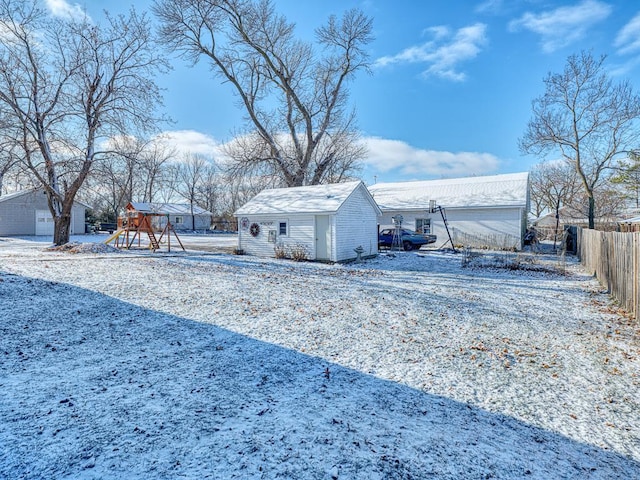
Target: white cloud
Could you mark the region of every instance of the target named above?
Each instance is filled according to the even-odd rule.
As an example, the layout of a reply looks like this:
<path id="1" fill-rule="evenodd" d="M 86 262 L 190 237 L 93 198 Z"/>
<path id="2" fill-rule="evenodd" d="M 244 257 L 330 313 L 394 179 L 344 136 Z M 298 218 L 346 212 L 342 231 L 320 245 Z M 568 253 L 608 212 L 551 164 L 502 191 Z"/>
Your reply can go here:
<path id="1" fill-rule="evenodd" d="M 605 19 L 610 15 L 612 8 L 609 4 L 596 0 L 584 0 L 577 5 L 562 7 L 537 14 L 528 12 L 518 19 L 510 22 L 509 29 L 514 32 L 523 29 L 540 34 L 543 52 L 550 53 L 569 45 L 584 37 L 591 26 Z"/>
<path id="2" fill-rule="evenodd" d="M 166 131 L 156 137 L 154 140 L 175 149 L 179 157 L 185 154 L 197 154 L 217 160 L 222 155 L 220 143 L 210 136 L 203 133 L 192 130 L 178 130 L 174 131 Z"/>
<path id="3" fill-rule="evenodd" d="M 494 14 L 500 12 L 503 7 L 503 0 L 486 0 L 476 6 L 475 11 L 479 13 L 490 13 Z"/>
<path id="4" fill-rule="evenodd" d="M 495 156 L 489 153 L 467 152 L 453 152 L 426 150 L 413 147 L 405 142 L 375 137 L 365 137 L 363 140 L 369 152 L 364 162 L 368 167 L 381 174 L 386 173 L 392 173 L 410 177 L 423 179 L 427 177 L 450 177 L 476 175 L 491 173 L 497 171 L 500 166 L 500 160 Z M 203 133 L 191 130 L 165 131 L 154 140 L 175 149 L 178 159 L 184 154 L 200 154 L 208 158 L 212 158 L 219 164 L 223 164 L 227 159 L 223 151 L 225 144 L 221 144 L 212 137 Z M 234 143 L 239 138 L 233 138 L 228 143 Z"/>
<path id="5" fill-rule="evenodd" d="M 481 23 L 476 24 L 462 28 L 452 33 L 450 29 L 444 26 L 437 26 L 429 28 L 425 31 L 432 36 L 431 40 L 420 45 L 410 47 L 395 55 L 378 58 L 375 62 L 375 66 L 382 67 L 394 64 L 415 63 L 423 63 L 428 65 L 423 74 L 430 76 L 435 76 L 456 81 L 462 81 L 466 79 L 466 73 L 459 71 L 459 64 L 474 58 L 480 53 L 482 47 L 487 43 L 486 34 L 486 25 Z"/>
<path id="6" fill-rule="evenodd" d="M 368 149 L 369 153 L 365 163 L 374 170 L 381 173 L 393 172 L 417 178 L 423 178 L 427 176 L 465 176 L 495 172 L 501 166 L 498 157 L 488 153 L 468 152 L 453 152 L 418 149 L 402 141 L 385 139 L 376 137 L 369 137 L 364 139 Z"/>
<path id="7" fill-rule="evenodd" d="M 71 4 L 66 0 L 45 0 L 45 3 L 50 12 L 55 16 L 65 18 L 79 20 L 83 20 L 88 18 L 87 14 L 79 4 Z"/>
<path id="8" fill-rule="evenodd" d="M 16 40 L 16 38 L 11 29 L 7 27 L 7 25 L 3 22 L 1 23 L 0 24 L 0 42 L 8 44 L 14 44 Z"/>
<path id="9" fill-rule="evenodd" d="M 615 39 L 614 46 L 618 49 L 617 54 L 627 54 L 634 53 L 640 50 L 640 13 L 639 13 L 629 21 L 619 32 Z"/>

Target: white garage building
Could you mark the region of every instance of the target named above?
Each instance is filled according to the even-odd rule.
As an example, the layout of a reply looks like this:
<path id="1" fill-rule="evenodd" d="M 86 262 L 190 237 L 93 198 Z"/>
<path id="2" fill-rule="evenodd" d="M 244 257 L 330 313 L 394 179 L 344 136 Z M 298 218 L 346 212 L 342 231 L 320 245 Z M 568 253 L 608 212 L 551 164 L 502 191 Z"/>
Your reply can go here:
<path id="1" fill-rule="evenodd" d="M 29 189 L 6 195 L 0 196 L 0 236 L 25 235 L 53 236 L 54 230 L 54 221 L 49 210 L 46 195 L 43 189 Z M 88 207 L 76 201 L 72 209 L 72 216 L 70 230 L 70 234 L 83 234 L 85 230 L 85 211 Z"/>
<path id="2" fill-rule="evenodd" d="M 432 209 L 433 206 L 442 207 L 451 234 L 456 245 L 521 249 L 527 226 L 527 213 L 529 209 L 529 173 L 524 173 L 396 183 L 381 183 L 370 186 L 369 190 L 384 214 L 379 219 L 379 229 L 393 227 L 392 217 L 399 214 L 403 216 L 403 227 L 425 233 L 434 233 L 439 237 L 436 246 L 442 246 L 448 239 L 444 221 L 439 208 Z"/>
<path id="3" fill-rule="evenodd" d="M 355 259 L 357 255 L 355 249 L 362 246 L 362 257 L 372 256 L 378 254 L 377 235 L 377 219 L 381 212 L 365 185 L 360 181 L 346 183 L 273 189 L 264 190 L 235 212 L 238 222 L 238 234 L 239 249 L 249 254 L 260 256 L 274 257 L 277 248 L 302 248 L 306 251 L 308 260 L 340 262 Z"/>

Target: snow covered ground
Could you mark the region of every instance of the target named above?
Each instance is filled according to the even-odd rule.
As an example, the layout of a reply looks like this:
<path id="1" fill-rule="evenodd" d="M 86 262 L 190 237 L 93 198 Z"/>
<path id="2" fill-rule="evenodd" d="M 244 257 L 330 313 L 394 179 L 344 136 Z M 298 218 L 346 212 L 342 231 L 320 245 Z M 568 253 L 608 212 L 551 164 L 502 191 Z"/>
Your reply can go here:
<path id="1" fill-rule="evenodd" d="M 148 251 L 77 253 L 46 250 L 46 239 L 0 238 L 0 479 L 97 478 L 162 478 L 441 479 L 519 478 L 640 479 L 640 328 L 618 312 L 596 283 L 571 259 L 561 265 L 555 257 L 538 256 L 530 266 L 548 271 L 513 270 L 490 267 L 495 264 L 514 265 L 515 256 L 485 254 L 462 267 L 463 256 L 434 251 L 388 254 L 360 264 L 330 265 L 255 258 L 216 252 L 216 242 L 232 242 L 232 237 L 212 236 L 204 250 L 151 255 Z M 82 242 L 100 240 L 94 236 L 75 239 Z"/>

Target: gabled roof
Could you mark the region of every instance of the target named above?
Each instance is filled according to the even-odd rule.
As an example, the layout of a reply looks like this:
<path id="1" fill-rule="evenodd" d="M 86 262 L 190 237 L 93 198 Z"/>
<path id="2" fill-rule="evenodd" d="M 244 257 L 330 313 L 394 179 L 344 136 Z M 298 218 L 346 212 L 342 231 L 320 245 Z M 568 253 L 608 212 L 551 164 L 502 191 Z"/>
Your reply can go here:
<path id="1" fill-rule="evenodd" d="M 335 213 L 357 189 L 361 188 L 373 207 L 380 213 L 378 207 L 365 186 L 361 181 L 353 181 L 344 183 L 271 189 L 264 190 L 236 211 L 234 215 L 277 214 L 295 214 L 299 213 L 308 214 Z"/>
<path id="2" fill-rule="evenodd" d="M 375 200 L 382 210 L 405 210 L 429 208 L 429 204 L 431 200 L 446 208 L 465 207 L 482 207 L 527 206 L 528 190 L 528 172 L 520 173 L 486 176 L 393 183 L 379 183 L 368 187 Z"/>
<path id="3" fill-rule="evenodd" d="M 8 200 L 36 192 L 39 189 L 35 188 L 30 188 L 32 189 L 26 189 L 11 193 L 0 196 L 0 202 L 8 201 Z"/>
<path id="4" fill-rule="evenodd" d="M 635 217 L 623 220 L 620 220 L 619 223 L 640 223 L 640 216 L 636 216 L 638 217 Z"/>
<path id="5" fill-rule="evenodd" d="M 25 189 L 0 196 L 0 202 L 8 201 L 15 198 L 26 195 L 40 192 L 43 194 L 45 194 L 44 188 L 40 187 L 32 188 Z M 74 205 L 78 206 L 78 205 L 83 207 L 86 209 L 91 209 L 91 206 L 77 200 L 75 200 Z"/>
<path id="6" fill-rule="evenodd" d="M 127 206 L 127 211 L 131 207 L 140 213 L 162 215 L 191 215 L 192 209 L 191 205 L 187 204 L 161 203 L 137 202 L 130 202 Z M 204 209 L 194 205 L 193 208 L 193 215 L 213 215 L 212 213 Z"/>

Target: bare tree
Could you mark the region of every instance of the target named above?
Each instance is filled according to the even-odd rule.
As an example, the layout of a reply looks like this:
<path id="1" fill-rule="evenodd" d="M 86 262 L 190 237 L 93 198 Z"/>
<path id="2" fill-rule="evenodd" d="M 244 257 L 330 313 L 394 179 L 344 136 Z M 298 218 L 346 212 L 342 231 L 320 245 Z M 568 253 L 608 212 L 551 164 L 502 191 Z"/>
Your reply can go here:
<path id="1" fill-rule="evenodd" d="M 207 161 L 203 156 L 195 154 L 187 154 L 183 161 L 174 165 L 175 171 L 175 176 L 178 181 L 176 187 L 176 193 L 189 202 L 192 221 L 192 230 L 195 230 L 195 220 L 194 213 L 198 200 L 198 194 L 206 175 L 209 165 Z"/>
<path id="2" fill-rule="evenodd" d="M 555 162 L 544 162 L 538 165 L 531 173 L 531 186 L 530 190 L 533 203 L 536 204 L 536 213 L 538 217 L 543 211 L 548 210 L 554 212 L 556 220 L 554 235 L 554 249 L 558 238 L 560 217 L 560 210 L 562 206 L 569 206 L 573 204 L 580 187 L 574 167 L 565 161 L 557 161 Z"/>
<path id="3" fill-rule="evenodd" d="M 176 156 L 176 150 L 155 138 L 151 141 L 146 143 L 140 153 L 140 173 L 144 181 L 144 195 L 142 201 L 147 202 L 154 202 L 158 191 L 163 188 L 168 162 Z"/>
<path id="4" fill-rule="evenodd" d="M 2 196 L 5 176 L 13 169 L 14 169 L 20 160 L 18 144 L 17 146 L 12 138 L 3 137 L 0 141 L 0 196 Z"/>
<path id="5" fill-rule="evenodd" d="M 601 225 L 608 229 L 616 225 L 616 221 L 625 209 L 627 199 L 619 185 L 612 183 L 608 178 L 595 188 L 595 195 L 598 200 L 596 212 L 597 216 L 601 221 Z M 579 214 L 583 219 L 588 215 L 587 207 L 588 203 L 585 200 L 586 195 L 583 191 L 579 191 L 576 199 L 572 205 L 573 210 Z"/>
<path id="6" fill-rule="evenodd" d="M 198 186 L 196 194 L 197 196 L 197 205 L 214 214 L 219 213 L 222 202 L 222 193 L 223 195 L 222 184 L 223 180 L 215 164 L 211 163 L 212 164 L 207 164 L 202 174 L 201 182 Z"/>
<path id="7" fill-rule="evenodd" d="M 258 175 L 243 177 L 227 174 L 223 184 L 225 188 L 223 193 L 223 197 L 225 204 L 221 209 L 224 215 L 231 215 L 239 208 L 246 203 L 261 191 L 267 188 L 272 188 L 279 183 L 272 176 L 266 175 Z"/>
<path id="8" fill-rule="evenodd" d="M 65 244 L 69 238 L 72 205 L 95 161 L 105 155 L 97 147 L 103 138 L 136 130 L 144 131 L 156 125 L 155 108 L 160 102 L 159 90 L 152 79 L 167 65 L 153 46 L 148 19 L 131 10 L 128 16 L 107 17 L 104 25 L 95 24 L 87 18 L 76 20 L 51 18 L 37 0 L 0 0 L 0 27 L 3 33 L 3 41 L 0 45 L 0 104 L 4 110 L 11 113 L 12 121 L 21 129 L 16 139 L 23 149 L 25 163 L 46 191 L 49 207 L 54 220 L 54 244 Z"/>
<path id="9" fill-rule="evenodd" d="M 271 175 L 287 186 L 315 184 L 334 178 L 344 178 L 357 167 L 363 154 L 362 145 L 355 141 L 356 132 L 353 112 L 347 111 L 348 96 L 347 85 L 359 70 L 368 70 L 369 62 L 366 47 L 371 40 L 372 20 L 357 10 L 348 10 L 339 21 L 334 15 L 316 33 L 318 48 L 294 37 L 294 25 L 276 13 L 270 0 L 155 0 L 153 10 L 161 23 L 160 36 L 167 46 L 194 64 L 203 57 L 209 61 L 215 74 L 232 85 L 246 113 L 250 132 L 245 141 L 237 142 L 229 153 L 236 174 Z M 328 147 L 334 142 L 341 142 L 341 147 Z"/>
<path id="10" fill-rule="evenodd" d="M 139 176 L 140 164 L 140 152 L 143 147 L 138 140 L 132 137 L 117 137 L 110 140 L 109 151 L 101 159 L 94 162 L 92 176 L 88 178 L 86 184 L 90 187 L 98 201 L 97 203 L 103 205 L 103 216 L 107 216 L 104 221 L 115 222 L 120 212 L 126 207 L 127 203 L 134 200 L 134 192 L 141 191 L 142 181 Z"/>
<path id="11" fill-rule="evenodd" d="M 634 94 L 631 85 L 625 81 L 615 84 L 609 79 L 604 70 L 604 55 L 597 60 L 589 53 L 569 56 L 563 74 L 549 74 L 544 81 L 546 89 L 544 94 L 532 102 L 533 116 L 524 135 L 520 140 L 520 148 L 523 153 L 539 155 L 558 151 L 561 156 L 573 165 L 584 190 L 588 207 L 589 228 L 595 228 L 595 193 L 605 170 L 610 168 L 616 155 L 637 144 L 638 132 L 635 123 L 640 116 L 640 98 Z"/>
<path id="12" fill-rule="evenodd" d="M 166 176 L 168 161 L 175 156 L 174 150 L 156 137 L 148 140 L 127 136 L 119 136 L 110 139 L 107 153 L 94 163 L 91 176 L 87 178 L 85 185 L 79 195 L 90 203 L 96 206 L 97 216 L 109 222 L 115 222 L 118 215 L 130 201 L 153 202 L 163 187 Z"/>

